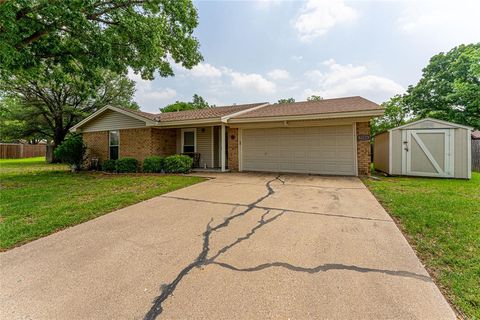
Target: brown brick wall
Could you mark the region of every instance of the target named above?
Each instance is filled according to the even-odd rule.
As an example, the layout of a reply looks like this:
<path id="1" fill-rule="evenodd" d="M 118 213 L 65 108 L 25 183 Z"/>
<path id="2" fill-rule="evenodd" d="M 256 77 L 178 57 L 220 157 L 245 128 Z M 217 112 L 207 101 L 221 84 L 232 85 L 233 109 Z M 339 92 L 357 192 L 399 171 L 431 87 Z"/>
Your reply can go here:
<path id="1" fill-rule="evenodd" d="M 228 169 L 232 171 L 238 171 L 239 167 L 238 160 L 238 129 L 236 128 L 228 128 Z"/>
<path id="2" fill-rule="evenodd" d="M 143 162 L 144 158 L 152 155 L 152 147 L 151 128 L 144 128 L 140 129 L 128 129 L 120 130 L 119 157 L 120 158 L 128 157 L 132 157 L 136 159 L 140 162 Z"/>
<path id="3" fill-rule="evenodd" d="M 153 155 L 168 156 L 176 153 L 176 129 L 171 129 L 142 128 L 140 129 L 129 129 L 119 130 L 120 136 L 119 153 L 119 157 L 132 157 L 141 162 L 147 157 Z M 83 133 L 83 137 L 84 141 L 87 146 L 87 158 L 98 157 L 101 162 L 109 158 L 109 138 L 108 131 L 102 131 L 100 132 L 87 132 Z"/>
<path id="4" fill-rule="evenodd" d="M 370 175 L 371 153 L 370 155 L 371 150 L 370 141 L 358 141 L 358 135 L 370 135 L 370 122 L 356 122 L 357 148 L 357 157 L 358 175 L 362 176 L 366 176 Z"/>
<path id="5" fill-rule="evenodd" d="M 167 156 L 175 154 L 178 151 L 176 150 L 177 130 L 175 129 L 159 129 L 153 128 L 152 131 L 152 155 Z"/>
<path id="6" fill-rule="evenodd" d="M 82 134 L 83 140 L 87 147 L 87 159 L 95 158 L 99 158 L 100 163 L 101 162 L 109 158 L 109 136 L 108 131 L 103 131 L 99 132 L 86 132 Z"/>

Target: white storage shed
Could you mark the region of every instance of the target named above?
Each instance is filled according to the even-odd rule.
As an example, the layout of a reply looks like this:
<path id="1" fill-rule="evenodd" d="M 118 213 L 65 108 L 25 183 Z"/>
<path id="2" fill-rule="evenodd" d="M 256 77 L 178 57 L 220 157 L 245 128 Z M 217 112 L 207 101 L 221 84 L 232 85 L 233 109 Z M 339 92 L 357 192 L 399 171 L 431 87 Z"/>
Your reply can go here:
<path id="1" fill-rule="evenodd" d="M 426 118 L 421 120 L 409 123 L 389 130 L 375 136 L 374 145 L 374 161 L 375 169 L 392 175 L 400 175 L 471 179 L 471 132 L 473 128 L 432 118 Z"/>

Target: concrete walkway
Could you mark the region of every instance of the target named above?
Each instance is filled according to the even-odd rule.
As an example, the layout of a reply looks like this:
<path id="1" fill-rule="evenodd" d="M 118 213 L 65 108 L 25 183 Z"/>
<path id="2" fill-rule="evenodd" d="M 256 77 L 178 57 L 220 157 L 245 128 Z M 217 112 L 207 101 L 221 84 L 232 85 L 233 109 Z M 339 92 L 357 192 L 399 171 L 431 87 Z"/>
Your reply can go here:
<path id="1" fill-rule="evenodd" d="M 454 319 L 455 315 L 396 226 L 377 201 L 358 179 L 294 175 L 252 174 L 217 174 L 215 179 L 167 194 L 109 214 L 0 254 L 0 319 L 7 319 L 289 319 Z"/>

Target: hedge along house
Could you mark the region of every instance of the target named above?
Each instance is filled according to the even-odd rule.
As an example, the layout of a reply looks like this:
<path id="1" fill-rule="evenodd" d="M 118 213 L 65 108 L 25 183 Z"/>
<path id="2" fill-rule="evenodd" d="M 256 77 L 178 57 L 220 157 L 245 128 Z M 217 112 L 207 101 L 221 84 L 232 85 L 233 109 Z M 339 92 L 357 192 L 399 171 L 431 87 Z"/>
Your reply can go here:
<path id="1" fill-rule="evenodd" d="M 389 130 L 375 136 L 374 147 L 374 159 L 375 169 L 393 175 L 399 175 L 471 179 L 471 134 L 472 128 L 466 126 L 430 118 L 426 118 L 421 120 L 409 123 Z"/>
<path id="2" fill-rule="evenodd" d="M 89 158 L 97 158 L 101 161 L 119 157 L 133 157 L 141 162 L 147 157 L 153 155 L 165 156 L 193 152 L 199 156 L 198 166 L 202 168 L 237 171 L 255 171 L 288 172 L 339 175 L 368 175 L 370 171 L 370 118 L 383 115 L 383 107 L 361 97 L 342 98 L 282 104 L 257 103 L 204 109 L 155 114 L 130 110 L 109 106 L 99 110 L 73 127 L 72 131 L 81 133 L 87 146 Z"/>

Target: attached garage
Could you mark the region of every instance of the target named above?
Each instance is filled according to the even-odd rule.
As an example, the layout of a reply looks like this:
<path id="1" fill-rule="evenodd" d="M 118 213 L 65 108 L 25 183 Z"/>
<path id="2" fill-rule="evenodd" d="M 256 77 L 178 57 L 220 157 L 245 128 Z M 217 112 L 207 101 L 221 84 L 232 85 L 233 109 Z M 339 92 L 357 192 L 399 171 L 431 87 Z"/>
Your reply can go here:
<path id="1" fill-rule="evenodd" d="M 260 171 L 283 172 L 306 173 L 336 175 L 356 175 L 356 152 L 355 125 L 348 125 L 282 128 L 243 129 L 241 135 L 241 166 L 244 171 Z"/>
<path id="2" fill-rule="evenodd" d="M 141 162 L 148 156 L 166 156 L 176 153 L 187 154 L 195 159 L 194 168 L 224 171 L 256 171 L 354 176 L 366 176 L 370 174 L 371 161 L 370 122 L 372 118 L 384 114 L 383 108 L 377 104 L 364 98 L 356 96 L 350 97 L 288 103 L 256 103 L 155 114 L 111 106 L 107 106 L 97 111 L 73 127 L 72 131 L 82 134 L 87 147 L 88 160 L 100 162 L 117 157 L 133 157 Z"/>
<path id="3" fill-rule="evenodd" d="M 469 179 L 471 175 L 471 132 L 472 128 L 440 120 L 427 118 L 401 126 L 375 136 L 374 153 L 374 159 L 375 169 L 393 175 L 403 175 L 448 178 L 460 178 Z"/>

